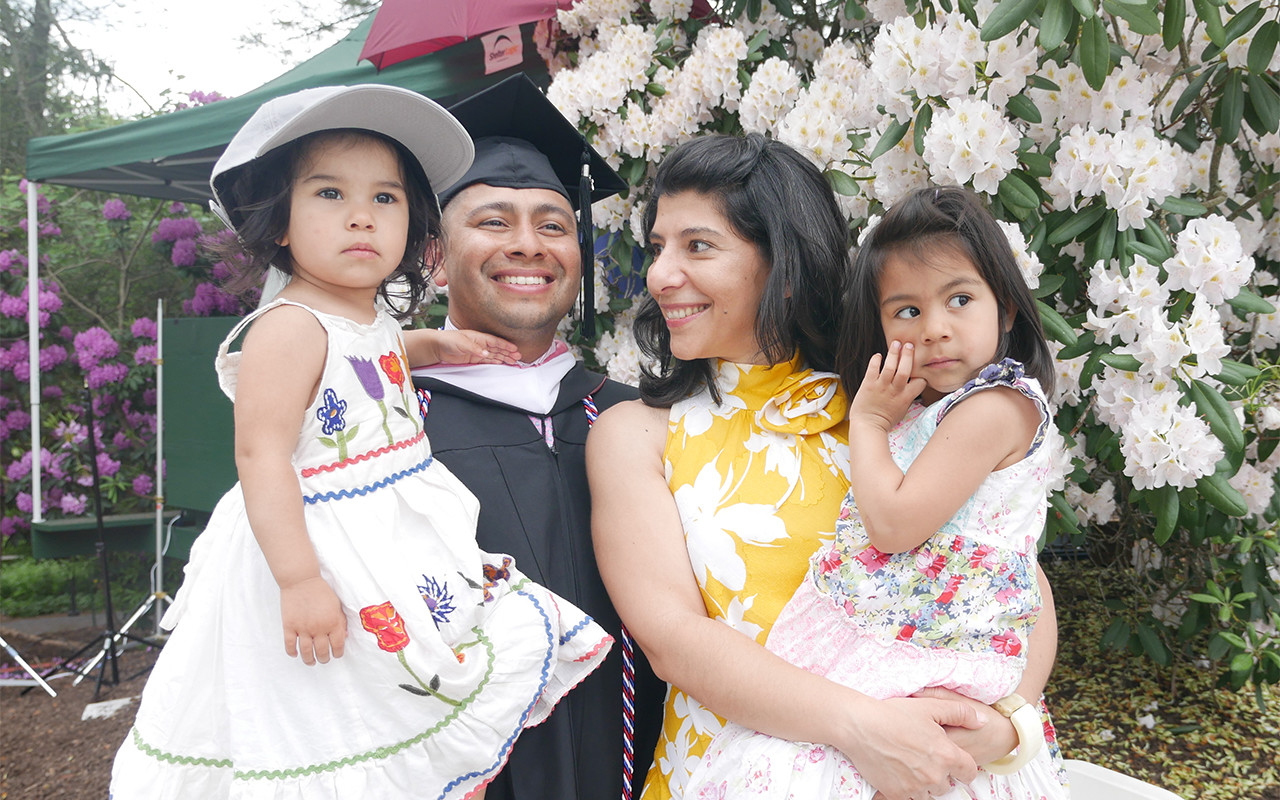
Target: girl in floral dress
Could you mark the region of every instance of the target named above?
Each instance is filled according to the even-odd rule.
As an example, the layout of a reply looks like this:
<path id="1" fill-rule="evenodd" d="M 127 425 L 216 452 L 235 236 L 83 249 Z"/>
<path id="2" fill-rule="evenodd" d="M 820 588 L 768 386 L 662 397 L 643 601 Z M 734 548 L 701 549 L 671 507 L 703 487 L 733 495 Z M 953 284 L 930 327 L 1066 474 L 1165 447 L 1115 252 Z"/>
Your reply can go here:
<path id="1" fill-rule="evenodd" d="M 972 193 L 956 188 L 928 188 L 900 200 L 868 234 L 855 259 L 840 366 L 844 376 L 862 376 L 849 411 L 850 489 L 838 517 L 835 539 L 812 556 L 806 577 L 773 626 L 766 646 L 792 664 L 878 698 L 906 697 L 930 687 L 943 687 L 990 704 L 1013 721 L 1020 740 L 1015 752 L 984 765 L 974 781 L 953 784 L 946 799 L 1055 800 L 1066 797 L 1057 753 L 1044 745 L 1052 730 L 1016 691 L 1023 677 L 1029 635 L 1041 614 L 1052 615 L 1051 597 L 1043 593 L 1035 555 L 1045 519 L 1050 455 L 1044 439 L 1052 418 L 1044 387 L 1052 388 L 1053 369 L 1034 303 L 1000 227 Z M 719 732 L 691 777 L 686 798 L 870 799 L 877 793 L 843 753 L 830 746 L 778 739 L 732 723 Z"/>
<path id="2" fill-rule="evenodd" d="M 408 357 L 389 304 L 393 298 L 414 308 L 426 284 L 421 259 L 441 230 L 432 185 L 445 186 L 464 173 L 472 158 L 471 142 L 461 125 L 436 104 L 415 93 L 388 85 L 314 88 L 269 101 L 241 129 L 215 167 L 212 182 L 218 210 L 236 231 L 246 271 L 257 275 L 270 263 L 290 276 L 279 296 L 240 323 L 223 344 L 216 363 L 221 386 L 235 403 L 237 465 L 241 480 L 222 500 L 193 548 L 184 585 L 163 622 L 173 630 L 144 692 L 136 722 L 116 756 L 111 786 L 113 798 L 480 798 L 523 728 L 540 722 L 562 696 L 599 664 L 612 641 L 588 616 L 518 573 L 508 556 L 483 554 L 475 544 L 476 499 L 432 457 L 407 372 Z M 413 363 L 510 361 L 516 348 L 498 338 L 459 330 L 422 338 Z M 241 352 L 228 348 L 251 320 Z"/>

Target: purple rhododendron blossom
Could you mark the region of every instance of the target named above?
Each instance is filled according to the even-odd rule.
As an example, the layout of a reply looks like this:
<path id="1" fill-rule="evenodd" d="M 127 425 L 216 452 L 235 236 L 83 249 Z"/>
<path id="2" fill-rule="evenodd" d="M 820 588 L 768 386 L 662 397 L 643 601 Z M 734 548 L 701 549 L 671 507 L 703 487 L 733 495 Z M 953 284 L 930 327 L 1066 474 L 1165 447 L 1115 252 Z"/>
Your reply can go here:
<path id="1" fill-rule="evenodd" d="M 67 456 L 66 452 L 60 452 L 50 457 L 47 450 L 41 450 L 46 455 L 42 457 L 42 469 L 49 475 L 56 480 L 62 480 L 66 478 L 66 474 L 64 466 Z"/>
<path id="2" fill-rule="evenodd" d="M 132 441 L 123 431 L 115 433 L 112 439 L 112 446 L 114 450 L 126 450 L 132 448 Z"/>
<path id="3" fill-rule="evenodd" d="M 43 399 L 48 400 L 61 399 L 64 394 L 61 387 L 55 385 L 53 386 L 43 386 L 41 391 Z"/>
<path id="4" fill-rule="evenodd" d="M 135 352 L 134 357 L 135 364 L 140 365 L 149 363 L 153 363 L 157 356 L 158 350 L 157 345 L 153 344 L 141 345 Z"/>
<path id="5" fill-rule="evenodd" d="M 105 453 L 98 453 L 96 460 L 100 477 L 110 477 L 115 475 L 120 469 L 120 462 L 114 459 L 109 455 Z"/>
<path id="6" fill-rule="evenodd" d="M 204 92 L 196 90 L 188 93 L 188 98 L 194 103 L 201 105 L 205 105 L 227 99 L 227 98 L 217 92 Z"/>
<path id="7" fill-rule="evenodd" d="M 15 499 L 15 503 L 18 510 L 24 513 L 30 513 L 33 509 L 33 502 L 32 495 L 28 492 L 19 492 Z"/>
<path id="8" fill-rule="evenodd" d="M 28 304 L 25 297 L 2 294 L 0 297 L 0 315 L 13 319 L 23 318 L 27 315 L 28 309 Z"/>
<path id="9" fill-rule="evenodd" d="M 37 304 L 39 309 L 46 312 L 56 312 L 62 309 L 63 303 L 57 284 L 50 284 L 50 288 L 42 288 L 38 295 L 38 299 Z"/>
<path id="10" fill-rule="evenodd" d="M 21 382 L 27 382 L 30 378 L 30 364 L 28 360 L 24 360 L 13 364 L 12 371 L 16 379 Z"/>
<path id="11" fill-rule="evenodd" d="M 156 390 L 153 388 L 146 388 L 142 394 L 142 402 L 148 406 L 154 408 L 156 401 Z M 126 401 L 126 408 L 128 404 L 128 401 Z"/>
<path id="12" fill-rule="evenodd" d="M 30 473 L 31 469 L 31 453 L 28 451 L 23 453 L 21 457 L 9 464 L 5 471 L 5 475 L 9 481 L 15 482 L 27 477 Z"/>
<path id="13" fill-rule="evenodd" d="M 16 534 L 20 528 L 21 521 L 19 517 L 10 515 L 0 518 L 0 538 L 9 538 Z"/>
<path id="14" fill-rule="evenodd" d="M 71 516 L 75 516 L 83 514 L 87 506 L 87 497 L 84 495 L 78 495 L 64 494 L 60 500 L 59 505 L 60 509 L 66 514 Z"/>
<path id="15" fill-rule="evenodd" d="M 19 229 L 25 233 L 28 229 L 28 219 L 24 216 L 19 220 L 18 225 Z"/>
<path id="16" fill-rule="evenodd" d="M 202 283 L 197 285 L 192 299 L 183 302 L 184 313 L 194 316 L 210 316 L 216 313 L 227 314 L 234 314 L 239 308 L 239 302 L 237 298 L 211 283 Z"/>
<path id="17" fill-rule="evenodd" d="M 119 349 L 118 345 L 109 332 L 102 328 L 95 326 L 75 335 L 74 342 L 78 363 L 81 368 L 87 370 L 93 368 L 104 358 L 111 358 L 117 355 Z"/>
<path id="18" fill-rule="evenodd" d="M 95 389 L 123 380 L 128 374 L 128 368 L 125 364 L 113 363 L 95 365 L 88 369 L 87 381 L 90 388 Z"/>
<path id="19" fill-rule="evenodd" d="M 119 198 L 113 198 L 106 201 L 103 207 L 102 214 L 105 220 L 120 221 L 129 220 L 132 216 L 131 212 L 127 207 L 123 200 Z"/>
<path id="20" fill-rule="evenodd" d="M 51 222 L 47 222 L 42 224 L 38 230 L 39 235 L 44 236 L 60 236 L 62 232 L 61 228 L 56 224 Z"/>
<path id="21" fill-rule="evenodd" d="M 157 339 L 157 326 L 155 320 L 146 317 L 142 317 L 135 320 L 131 326 L 131 334 L 136 338 L 143 338 L 153 340 Z"/>
<path id="22" fill-rule="evenodd" d="M 170 206 L 168 210 L 170 214 L 185 214 L 187 210 L 185 204 L 181 202 L 175 201 Z"/>
<path id="23" fill-rule="evenodd" d="M 145 496 L 150 495 L 154 488 L 154 484 L 151 476 L 144 474 L 140 474 L 133 479 L 132 484 L 133 491 L 140 496 Z"/>
<path id="24" fill-rule="evenodd" d="M 0 418 L 0 441 L 4 441 L 8 439 L 10 432 L 11 432 L 7 424 Z"/>
<path id="25" fill-rule="evenodd" d="M 54 344 L 41 349 L 40 354 L 40 367 L 42 372 L 51 370 L 63 363 L 67 360 L 67 351 L 62 345 Z"/>
<path id="26" fill-rule="evenodd" d="M 25 430 L 29 428 L 31 421 L 30 413 L 22 409 L 15 409 L 6 413 L 5 422 L 11 430 Z"/>
<path id="27" fill-rule="evenodd" d="M 196 262 L 198 253 L 198 247 L 194 239 L 180 239 L 174 243 L 171 254 L 171 260 L 174 266 L 183 267 L 187 267 L 194 266 Z"/>
<path id="28" fill-rule="evenodd" d="M 221 261 L 214 264 L 211 269 L 211 274 L 214 279 L 220 282 L 224 282 L 232 277 L 232 271 L 229 265 L 225 261 Z"/>
<path id="29" fill-rule="evenodd" d="M 202 234 L 202 227 L 199 221 L 190 217 L 161 219 L 152 235 L 152 241 L 156 243 L 163 242 L 175 242 L 187 239 L 194 239 Z"/>

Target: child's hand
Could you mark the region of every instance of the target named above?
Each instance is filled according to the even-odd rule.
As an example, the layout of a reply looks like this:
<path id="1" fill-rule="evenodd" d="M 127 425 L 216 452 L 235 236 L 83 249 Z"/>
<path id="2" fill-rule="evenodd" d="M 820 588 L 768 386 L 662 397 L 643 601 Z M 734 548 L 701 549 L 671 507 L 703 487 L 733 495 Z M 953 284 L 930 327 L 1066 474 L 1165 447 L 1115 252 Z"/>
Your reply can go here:
<path id="1" fill-rule="evenodd" d="M 286 653 L 292 657 L 300 656 L 305 664 L 328 663 L 331 652 L 334 659 L 343 655 L 346 632 L 346 618 L 337 595 L 322 577 L 317 576 L 299 582 L 281 590 L 282 618 Z"/>
<path id="2" fill-rule="evenodd" d="M 892 341 L 887 355 L 882 359 L 878 353 L 871 358 L 865 375 L 850 406 L 850 420 L 863 422 L 871 424 L 887 433 L 903 418 L 911 403 L 926 387 L 924 378 L 911 378 L 914 353 L 914 345 Z"/>
<path id="3" fill-rule="evenodd" d="M 437 332 L 435 343 L 439 364 L 515 364 L 519 355 L 518 347 L 499 337 L 470 330 L 442 330 Z"/>

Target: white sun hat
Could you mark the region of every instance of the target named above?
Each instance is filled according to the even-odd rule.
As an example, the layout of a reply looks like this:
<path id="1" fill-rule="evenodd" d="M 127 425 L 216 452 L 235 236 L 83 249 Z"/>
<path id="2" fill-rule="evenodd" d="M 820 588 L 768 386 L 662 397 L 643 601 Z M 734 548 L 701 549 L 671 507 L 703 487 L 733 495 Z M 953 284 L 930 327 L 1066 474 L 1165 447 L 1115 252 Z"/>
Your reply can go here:
<path id="1" fill-rule="evenodd" d="M 434 192 L 440 192 L 458 180 L 471 165 L 474 155 L 472 140 L 463 126 L 439 104 L 412 90 L 380 84 L 312 88 L 272 99 L 263 104 L 238 131 L 214 166 L 210 180 L 214 198 L 210 208 L 231 226 L 219 189 L 219 178 L 283 145 L 309 134 L 331 129 L 357 129 L 380 133 L 400 143 L 419 161 Z"/>

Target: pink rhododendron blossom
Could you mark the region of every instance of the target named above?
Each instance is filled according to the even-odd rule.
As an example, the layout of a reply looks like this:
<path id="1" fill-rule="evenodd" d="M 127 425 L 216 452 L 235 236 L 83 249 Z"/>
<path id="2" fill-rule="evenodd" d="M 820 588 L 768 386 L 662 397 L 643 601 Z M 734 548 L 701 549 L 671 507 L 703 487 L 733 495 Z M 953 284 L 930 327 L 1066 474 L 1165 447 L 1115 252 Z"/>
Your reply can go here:
<path id="1" fill-rule="evenodd" d="M 194 239 L 202 233 L 202 228 L 198 220 L 190 217 L 179 217 L 161 219 L 152 235 L 152 241 L 156 243 L 163 242 L 175 242 L 186 239 Z"/>
<path id="2" fill-rule="evenodd" d="M 84 494 L 78 495 L 64 494 L 60 500 L 59 507 L 62 512 L 70 516 L 76 516 L 84 513 L 87 506 L 87 498 Z"/>
<path id="3" fill-rule="evenodd" d="M 87 370 L 97 365 L 101 360 L 115 357 L 119 349 L 118 344 L 108 331 L 102 328 L 95 326 L 75 335 L 73 342 L 76 351 L 78 364 L 83 369 Z"/>
<path id="4" fill-rule="evenodd" d="M 157 338 L 157 326 L 155 321 L 146 317 L 142 317 L 135 320 L 131 327 L 131 334 L 136 338 L 142 338 L 154 340 Z"/>
<path id="5" fill-rule="evenodd" d="M 103 218 L 110 221 L 126 221 L 132 218 L 132 214 L 122 199 L 118 198 L 111 198 L 104 203 L 102 214 Z"/>
<path id="6" fill-rule="evenodd" d="M 174 266 L 185 267 L 194 266 L 197 260 L 198 248 L 195 239 L 180 239 L 174 243 L 171 253 L 171 260 Z"/>
<path id="7" fill-rule="evenodd" d="M 140 474 L 132 480 L 132 486 L 134 493 L 143 496 L 147 496 L 152 493 L 154 486 L 153 479 L 148 474 Z"/>

